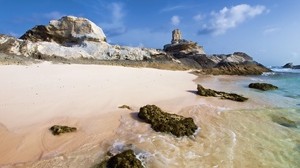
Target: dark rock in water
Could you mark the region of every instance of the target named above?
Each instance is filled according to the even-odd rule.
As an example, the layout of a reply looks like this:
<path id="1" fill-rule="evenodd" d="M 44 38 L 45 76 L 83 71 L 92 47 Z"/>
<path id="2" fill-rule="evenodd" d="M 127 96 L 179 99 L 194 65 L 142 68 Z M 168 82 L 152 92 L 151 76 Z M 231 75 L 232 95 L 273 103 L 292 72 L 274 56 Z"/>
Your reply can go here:
<path id="1" fill-rule="evenodd" d="M 293 68 L 293 63 L 288 63 L 283 66 L 281 67 L 284 68 Z"/>
<path id="2" fill-rule="evenodd" d="M 104 161 L 98 165 L 94 166 L 94 168 L 143 168 L 142 162 L 138 159 L 136 157 L 133 151 L 134 150 L 125 150 L 127 151 L 123 151 L 123 152 L 111 157 L 110 159 Z"/>
<path id="3" fill-rule="evenodd" d="M 283 66 L 281 67 L 283 68 L 287 68 L 296 69 L 300 69 L 300 65 L 293 65 L 293 63 L 288 63 Z"/>
<path id="4" fill-rule="evenodd" d="M 202 86 L 203 85 L 198 84 L 197 87 L 197 92 L 200 96 L 204 96 L 208 97 L 206 96 L 215 97 L 220 97 L 222 99 L 227 99 L 240 102 L 243 102 L 249 99 L 247 98 L 242 96 L 234 93 L 229 93 L 218 91 L 213 90 L 211 89 L 207 89 Z"/>
<path id="5" fill-rule="evenodd" d="M 194 134 L 198 127 L 197 127 L 192 118 L 186 118 L 182 116 L 174 114 L 171 114 L 164 112 L 158 107 L 154 105 L 147 105 L 145 106 L 140 108 L 140 110 L 138 114 L 138 117 L 146 122 L 151 124 L 152 129 L 153 129 L 158 132 L 163 132 L 170 133 L 178 137 L 185 136 L 189 136 Z"/>
<path id="6" fill-rule="evenodd" d="M 271 84 L 265 83 L 251 83 L 249 84 L 249 88 L 251 88 L 258 89 L 263 91 L 272 90 L 278 89 L 278 87 Z"/>
<path id="7" fill-rule="evenodd" d="M 272 121 L 277 123 L 283 126 L 288 127 L 297 128 L 296 122 L 289 119 L 285 117 L 281 116 L 272 116 Z"/>
<path id="8" fill-rule="evenodd" d="M 54 135 L 59 135 L 63 133 L 74 132 L 78 129 L 75 127 L 63 126 L 59 125 L 55 125 L 49 128 L 51 129 L 49 129 L 52 133 Z"/>

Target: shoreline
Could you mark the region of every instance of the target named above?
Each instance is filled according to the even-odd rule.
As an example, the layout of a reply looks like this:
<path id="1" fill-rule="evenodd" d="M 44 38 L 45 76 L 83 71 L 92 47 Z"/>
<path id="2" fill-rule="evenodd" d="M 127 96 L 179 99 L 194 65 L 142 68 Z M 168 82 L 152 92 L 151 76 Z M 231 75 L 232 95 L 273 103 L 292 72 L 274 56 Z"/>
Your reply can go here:
<path id="1" fill-rule="evenodd" d="M 198 81 L 212 89 L 228 91 L 237 89 L 241 86 L 234 87 L 230 86 L 224 87 L 216 82 L 232 82 L 232 80 L 240 80 L 249 77 L 231 76 L 212 76 L 202 75 L 200 79 L 186 71 L 173 71 L 142 68 L 119 67 L 102 65 L 64 65 L 43 63 L 26 66 L 12 65 L 0 67 L 0 75 L 5 76 L 0 88 L 2 93 L 7 92 L 1 98 L 1 123 L 0 132 L 5 141 L 0 142 L 5 148 L 0 149 L 0 153 L 3 157 L 0 161 L 0 165 L 8 165 L 37 164 L 45 160 L 74 153 L 78 147 L 95 146 L 112 141 L 117 135 L 123 117 L 128 118 L 130 114 L 138 111 L 139 107 L 148 104 L 156 104 L 171 113 L 179 113 L 188 116 L 183 109 L 201 105 L 205 107 L 203 111 L 248 109 L 259 108 L 264 104 L 252 100 L 242 103 L 214 98 L 206 98 L 198 96 L 194 93 Z M 51 126 L 59 123 L 79 127 L 77 132 L 54 137 L 47 129 Z M 129 105 L 134 110 L 118 109 L 122 104 Z M 32 119 L 24 122 L 24 118 L 28 119 L 29 115 Z"/>

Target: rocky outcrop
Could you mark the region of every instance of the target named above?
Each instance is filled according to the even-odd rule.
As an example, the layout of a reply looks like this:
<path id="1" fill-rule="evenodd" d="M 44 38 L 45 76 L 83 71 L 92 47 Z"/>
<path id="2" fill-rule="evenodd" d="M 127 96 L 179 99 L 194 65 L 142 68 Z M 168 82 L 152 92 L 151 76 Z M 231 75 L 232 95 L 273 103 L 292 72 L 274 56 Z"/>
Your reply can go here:
<path id="1" fill-rule="evenodd" d="M 52 133 L 54 135 L 59 135 L 65 133 L 74 132 L 78 129 L 75 127 L 63 126 L 59 125 L 55 125 L 49 128 L 49 129 Z"/>
<path id="2" fill-rule="evenodd" d="M 278 89 L 278 87 L 271 84 L 265 83 L 251 83 L 249 84 L 249 88 L 251 88 L 258 89 L 263 91 L 272 90 Z"/>
<path id="3" fill-rule="evenodd" d="M 172 31 L 172 37 L 171 44 L 168 44 L 164 45 L 164 51 L 165 51 L 170 54 L 177 58 L 181 58 L 186 56 L 187 55 L 205 54 L 202 46 L 198 46 L 196 42 L 189 41 L 184 39 L 182 39 L 182 35 L 179 29 L 176 29 Z"/>
<path id="4" fill-rule="evenodd" d="M 136 157 L 133 150 L 129 149 L 130 150 L 126 150 L 121 153 L 117 154 L 114 156 L 113 156 L 107 160 L 104 161 L 98 165 L 94 166 L 96 168 L 144 168 L 141 161 L 138 159 Z"/>
<path id="5" fill-rule="evenodd" d="M 80 59 L 84 58 L 102 60 L 152 60 L 157 58 L 161 60 L 172 60 L 172 58 L 163 51 L 155 49 L 123 46 L 115 45 L 111 45 L 106 42 L 106 37 L 101 28 L 97 26 L 92 22 L 84 18 L 79 18 L 72 16 L 66 16 L 58 20 L 54 20 L 50 21 L 49 25 L 43 26 L 44 25 L 37 26 L 27 32 L 19 39 L 10 36 L 0 35 L 0 52 L 9 54 L 22 55 L 29 57 L 32 57 L 40 59 L 55 58 L 76 59 Z"/>
<path id="6" fill-rule="evenodd" d="M 53 20 L 47 25 L 40 25 L 29 30 L 19 39 L 10 36 L 0 35 L 0 53 L 29 57 L 37 59 L 54 61 L 57 60 L 68 61 L 72 60 L 72 63 L 76 63 L 89 62 L 101 60 L 108 61 L 134 61 L 145 61 L 151 65 L 150 67 L 172 67 L 172 69 L 202 69 L 202 73 L 220 75 L 218 74 L 239 75 L 258 75 L 271 70 L 254 61 L 251 57 L 244 53 L 238 52 L 227 55 L 213 55 L 209 56 L 205 54 L 203 47 L 194 42 L 183 39 L 179 29 L 173 30 L 171 43 L 164 46 L 164 50 L 146 48 L 112 45 L 106 42 L 106 37 L 101 28 L 89 20 L 84 18 L 69 16 L 65 16 L 58 20 Z M 73 60 L 79 60 L 78 62 Z"/>
<path id="7" fill-rule="evenodd" d="M 235 53 L 227 55 L 214 55 L 207 57 L 216 64 L 212 67 L 209 67 L 203 70 L 202 72 L 206 74 L 223 75 L 260 75 L 264 72 L 270 72 L 271 70 L 253 60 L 250 56 L 244 53 L 240 52 L 235 52 Z"/>
<path id="8" fill-rule="evenodd" d="M 85 18 L 70 16 L 65 16 L 58 20 L 54 20 L 50 21 L 49 25 L 39 25 L 33 28 L 20 37 L 20 39 L 27 40 L 34 42 L 44 41 L 53 42 L 53 41 L 61 45 L 66 46 L 76 44 L 80 44 L 84 41 L 92 41 L 97 42 L 106 41 L 106 37 L 101 28 L 89 20 Z"/>
<path id="9" fill-rule="evenodd" d="M 296 69 L 300 69 L 300 65 L 293 65 L 293 63 L 288 63 L 283 66 L 281 67 L 283 68 L 287 68 Z"/>
<path id="10" fill-rule="evenodd" d="M 249 99 L 247 98 L 242 96 L 234 93 L 229 93 L 218 91 L 213 90 L 211 89 L 207 89 L 202 86 L 203 85 L 198 84 L 197 87 L 197 92 L 200 96 L 213 97 L 220 97 L 222 99 L 227 99 L 240 102 L 244 102 L 245 101 Z"/>
<path id="11" fill-rule="evenodd" d="M 152 129 L 153 129 L 158 132 L 163 132 L 170 133 L 178 137 L 185 136 L 189 136 L 193 135 L 198 128 L 194 122 L 192 118 L 186 118 L 182 116 L 174 114 L 171 114 L 164 112 L 158 107 L 154 105 L 147 105 L 145 106 L 140 108 L 138 115 L 139 118 L 150 124 L 151 124 Z"/>

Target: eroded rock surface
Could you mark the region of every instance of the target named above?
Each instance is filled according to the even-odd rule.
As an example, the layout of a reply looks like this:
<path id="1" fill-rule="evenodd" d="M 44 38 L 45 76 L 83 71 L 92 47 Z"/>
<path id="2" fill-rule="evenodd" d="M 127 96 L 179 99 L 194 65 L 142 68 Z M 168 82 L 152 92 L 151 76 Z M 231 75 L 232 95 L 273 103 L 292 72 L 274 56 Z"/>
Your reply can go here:
<path id="1" fill-rule="evenodd" d="M 249 88 L 251 88 L 258 89 L 263 91 L 272 90 L 278 89 L 278 87 L 271 84 L 265 83 L 251 83 L 249 84 Z"/>
<path id="2" fill-rule="evenodd" d="M 186 118 L 182 116 L 174 114 L 170 114 L 163 111 L 158 107 L 154 105 L 147 105 L 145 106 L 140 108 L 140 110 L 138 114 L 138 117 L 148 123 L 151 124 L 152 129 L 153 129 L 158 132 L 161 132 L 170 133 L 178 137 L 184 136 L 188 136 L 193 135 L 198 128 L 194 122 L 192 118 L 188 117 L 189 118 Z"/>
<path id="3" fill-rule="evenodd" d="M 95 168 L 143 168 L 142 162 L 138 159 L 136 157 L 133 150 L 126 150 L 121 153 L 117 154 L 114 156 L 113 156 L 107 160 L 94 167 Z"/>
<path id="4" fill-rule="evenodd" d="M 249 99 L 247 98 L 242 96 L 234 93 L 229 93 L 218 91 L 213 90 L 211 89 L 207 89 L 202 86 L 203 85 L 198 84 L 197 87 L 197 92 L 200 96 L 213 97 L 220 97 L 222 99 L 227 99 L 240 102 L 244 102 L 245 101 Z"/>
<path id="5" fill-rule="evenodd" d="M 55 125 L 49 128 L 49 129 L 52 133 L 54 135 L 59 135 L 65 133 L 73 132 L 77 131 L 77 128 L 76 127 L 72 127 L 59 125 Z"/>

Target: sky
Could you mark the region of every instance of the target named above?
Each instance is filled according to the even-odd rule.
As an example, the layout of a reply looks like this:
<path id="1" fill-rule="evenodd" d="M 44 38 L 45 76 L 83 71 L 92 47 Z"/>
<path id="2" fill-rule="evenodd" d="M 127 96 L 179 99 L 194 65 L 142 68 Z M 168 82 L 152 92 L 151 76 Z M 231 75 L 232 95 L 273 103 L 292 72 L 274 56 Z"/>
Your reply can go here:
<path id="1" fill-rule="evenodd" d="M 251 56 L 257 61 L 267 66 L 272 65 L 282 65 L 288 62 L 292 62 L 300 65 L 300 1 L 298 0 L 228 0 L 158 0 L 124 0 L 120 1 L 108 0 L 44 0 L 40 1 L 36 0 L 0 0 L 0 34 L 7 34 L 18 37 L 22 35 L 28 30 L 37 25 L 44 25 L 48 24 L 50 20 L 61 18 L 63 16 L 70 15 L 87 18 L 102 28 L 107 37 L 109 43 L 114 44 L 162 49 L 164 44 L 171 43 L 171 30 L 179 28 L 184 39 L 194 41 L 204 47 L 206 54 L 229 54 L 238 51 L 244 52 Z"/>

